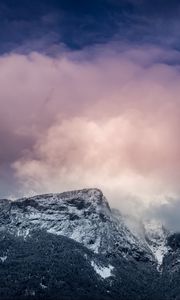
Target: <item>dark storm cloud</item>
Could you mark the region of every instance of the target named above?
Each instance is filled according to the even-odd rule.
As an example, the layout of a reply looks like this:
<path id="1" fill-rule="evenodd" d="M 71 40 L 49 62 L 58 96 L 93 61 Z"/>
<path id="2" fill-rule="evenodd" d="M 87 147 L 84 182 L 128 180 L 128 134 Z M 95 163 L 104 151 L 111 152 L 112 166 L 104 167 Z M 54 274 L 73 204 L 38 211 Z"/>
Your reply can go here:
<path id="1" fill-rule="evenodd" d="M 180 25 L 179 16 L 179 1 L 174 0 L 170 1 L 152 0 L 90 0 L 92 1 L 72 0 L 52 0 L 36 1 L 20 0 L 8 1 L 2 0 L 0 4 L 0 36 L 1 44 L 0 49 L 1 53 L 14 50 L 21 52 L 27 52 L 32 50 L 45 51 L 49 52 L 56 46 L 63 43 L 67 46 L 73 49 L 96 43 L 102 43 L 109 40 L 115 39 L 130 40 L 136 42 L 146 43 L 151 42 L 179 47 L 179 30 Z"/>

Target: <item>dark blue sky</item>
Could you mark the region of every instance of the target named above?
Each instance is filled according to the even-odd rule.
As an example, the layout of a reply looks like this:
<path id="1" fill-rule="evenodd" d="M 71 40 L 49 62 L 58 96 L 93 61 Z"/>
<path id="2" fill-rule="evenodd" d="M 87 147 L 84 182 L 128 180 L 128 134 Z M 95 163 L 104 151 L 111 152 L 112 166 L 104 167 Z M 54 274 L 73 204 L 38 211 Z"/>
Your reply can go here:
<path id="1" fill-rule="evenodd" d="M 176 0 L 106 0 L 45 0 L 41 1 L 33 0 L 0 0 L 0 52 L 3 53 L 10 51 L 23 51 L 27 52 L 32 50 L 47 51 L 52 51 L 54 45 L 64 44 L 73 49 L 81 48 L 96 43 L 102 43 L 111 40 L 119 40 L 138 43 L 154 43 L 173 47 L 179 50 L 180 24 L 180 3 Z"/>

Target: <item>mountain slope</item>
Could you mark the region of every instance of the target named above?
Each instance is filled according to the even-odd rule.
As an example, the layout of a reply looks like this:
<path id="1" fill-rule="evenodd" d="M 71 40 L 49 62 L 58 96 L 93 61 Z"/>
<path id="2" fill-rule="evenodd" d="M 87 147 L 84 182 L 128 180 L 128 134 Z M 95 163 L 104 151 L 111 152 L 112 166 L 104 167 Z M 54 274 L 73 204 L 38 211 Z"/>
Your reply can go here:
<path id="1" fill-rule="evenodd" d="M 150 222 L 145 224 L 139 224 L 140 230 L 135 232 L 130 218 L 124 217 L 117 211 L 111 210 L 107 201 L 99 189 L 86 189 L 58 194 L 50 194 L 21 199 L 14 201 L 0 200 L 0 236 L 1 240 L 0 259 L 0 283 L 1 299 L 6 299 L 6 295 L 11 299 L 39 299 L 45 296 L 49 299 L 56 299 L 53 289 L 56 290 L 57 299 L 84 299 L 83 297 L 90 299 L 165 299 L 169 292 L 164 295 L 164 282 L 168 282 L 172 267 L 172 261 L 175 254 L 169 234 L 161 225 Z M 180 258 L 178 245 L 176 248 L 176 261 Z M 41 268 L 36 268 L 38 263 Z M 57 283 L 54 287 L 53 282 Z"/>
<path id="2" fill-rule="evenodd" d="M 60 194 L 50 194 L 21 199 L 13 202 L 6 200 L 2 201 L 1 208 L 2 212 L 5 216 L 2 215 L 0 223 L 1 227 L 5 226 L 8 231 L 18 235 L 26 237 L 32 230 L 45 229 L 47 232 L 68 237 L 82 244 L 96 253 L 119 253 L 122 255 L 127 256 L 128 254 L 133 255 L 140 259 L 153 261 L 154 259 L 153 255 L 145 242 L 133 234 L 125 224 L 121 215 L 111 211 L 107 201 L 100 190 L 96 189 L 84 189 L 84 190 L 68 192 Z"/>

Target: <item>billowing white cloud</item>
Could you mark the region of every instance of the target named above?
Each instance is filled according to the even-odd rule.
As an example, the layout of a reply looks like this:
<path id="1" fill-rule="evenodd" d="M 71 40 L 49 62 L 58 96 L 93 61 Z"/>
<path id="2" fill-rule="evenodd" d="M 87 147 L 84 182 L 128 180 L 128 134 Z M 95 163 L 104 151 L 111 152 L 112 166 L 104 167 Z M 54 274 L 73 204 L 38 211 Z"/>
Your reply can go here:
<path id="1" fill-rule="evenodd" d="M 102 189 L 113 204 L 125 211 L 135 211 L 139 213 L 152 204 L 157 206 L 167 201 L 167 197 L 179 195 L 180 151 L 179 135 L 180 117 L 180 72 L 178 63 L 180 58 L 178 52 L 148 46 L 133 48 L 127 45 L 110 44 L 103 47 L 101 46 L 76 52 L 65 51 L 53 58 L 35 52 L 27 56 L 12 54 L 0 58 L 1 73 L 0 78 L 0 101 L 1 137 L 7 137 L 1 148 L 0 160 L 12 167 L 15 177 L 21 184 L 22 189 L 25 193 L 34 192 L 49 192 L 86 187 L 96 186 Z"/>

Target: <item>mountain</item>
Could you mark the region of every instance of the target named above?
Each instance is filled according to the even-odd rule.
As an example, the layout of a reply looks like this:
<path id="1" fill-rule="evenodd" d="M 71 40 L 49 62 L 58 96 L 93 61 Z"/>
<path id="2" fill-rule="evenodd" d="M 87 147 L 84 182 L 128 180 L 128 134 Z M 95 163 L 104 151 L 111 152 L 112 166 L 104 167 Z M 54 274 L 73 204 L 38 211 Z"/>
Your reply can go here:
<path id="1" fill-rule="evenodd" d="M 0 200 L 0 300 L 33 299 L 68 299 L 96 299 L 101 300 L 112 299 L 116 300 L 151 299 L 180 299 L 180 234 L 168 232 L 162 225 L 152 220 L 141 222 L 136 220 L 129 216 L 124 216 L 117 210 L 111 209 L 106 199 L 101 191 L 97 189 L 85 189 L 57 194 L 47 194 L 12 201 L 5 199 Z"/>

